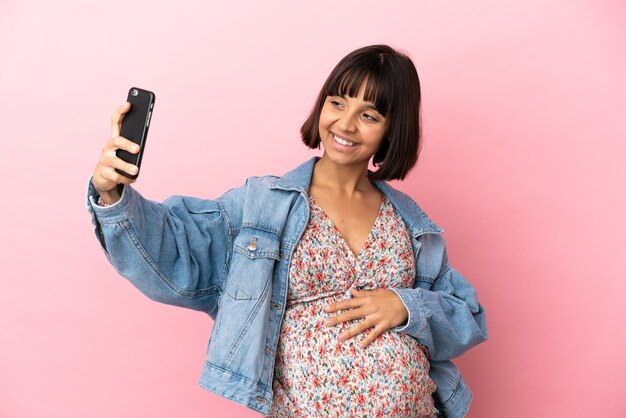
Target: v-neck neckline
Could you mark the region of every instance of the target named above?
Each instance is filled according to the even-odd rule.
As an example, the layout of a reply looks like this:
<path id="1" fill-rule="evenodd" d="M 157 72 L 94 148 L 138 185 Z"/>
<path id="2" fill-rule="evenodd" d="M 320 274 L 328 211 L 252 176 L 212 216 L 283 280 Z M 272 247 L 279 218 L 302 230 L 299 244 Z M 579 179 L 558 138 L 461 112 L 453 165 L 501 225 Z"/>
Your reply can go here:
<path id="1" fill-rule="evenodd" d="M 343 246 L 347 249 L 347 251 L 357 263 L 357 265 L 363 253 L 372 239 L 373 232 L 377 226 L 387 200 L 387 197 L 383 194 L 381 203 L 378 209 L 376 217 L 365 240 L 362 244 L 358 254 L 354 254 L 347 241 L 342 234 L 333 221 L 323 208 L 318 203 L 310 193 L 309 197 L 312 202 L 319 210 L 323 218 L 327 220 Z"/>

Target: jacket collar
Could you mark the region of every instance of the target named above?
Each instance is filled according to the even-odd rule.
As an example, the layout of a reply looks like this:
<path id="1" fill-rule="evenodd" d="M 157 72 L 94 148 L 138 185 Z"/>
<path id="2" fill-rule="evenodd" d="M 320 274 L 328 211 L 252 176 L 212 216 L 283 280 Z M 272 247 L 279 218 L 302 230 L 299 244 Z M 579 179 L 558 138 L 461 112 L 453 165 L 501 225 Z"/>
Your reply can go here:
<path id="1" fill-rule="evenodd" d="M 277 178 L 276 182 L 271 183 L 269 187 L 272 189 L 277 188 L 277 189 L 302 192 L 308 192 L 310 185 L 314 166 L 320 158 L 316 156 L 306 161 L 294 169 L 285 174 L 281 177 Z"/>
<path id="2" fill-rule="evenodd" d="M 388 197 L 392 204 L 396 209 L 407 224 L 410 230 L 412 235 L 416 237 L 424 233 L 434 233 L 441 234 L 444 230 L 433 222 L 417 204 L 415 201 L 405 194 L 393 188 L 385 181 L 379 180 L 374 182 L 381 192 Z M 278 189 L 303 193 L 308 192 L 312 176 L 314 166 L 320 157 L 316 156 L 306 161 L 291 171 L 276 179 L 276 181 L 270 184 L 270 189 Z"/>

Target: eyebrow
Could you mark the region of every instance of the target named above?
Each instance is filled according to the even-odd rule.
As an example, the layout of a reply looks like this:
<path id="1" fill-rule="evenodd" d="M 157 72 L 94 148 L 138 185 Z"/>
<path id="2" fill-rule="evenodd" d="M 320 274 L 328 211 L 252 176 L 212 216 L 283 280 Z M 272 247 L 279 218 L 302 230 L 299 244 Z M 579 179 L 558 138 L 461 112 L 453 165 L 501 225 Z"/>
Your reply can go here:
<path id="1" fill-rule="evenodd" d="M 382 115 L 380 111 L 378 109 L 374 104 L 368 104 L 367 107 L 369 109 L 371 109 L 378 113 Z M 346 95 L 328 95 L 330 96 L 346 98 Z M 372 103 L 370 102 L 365 102 L 368 103 Z"/>

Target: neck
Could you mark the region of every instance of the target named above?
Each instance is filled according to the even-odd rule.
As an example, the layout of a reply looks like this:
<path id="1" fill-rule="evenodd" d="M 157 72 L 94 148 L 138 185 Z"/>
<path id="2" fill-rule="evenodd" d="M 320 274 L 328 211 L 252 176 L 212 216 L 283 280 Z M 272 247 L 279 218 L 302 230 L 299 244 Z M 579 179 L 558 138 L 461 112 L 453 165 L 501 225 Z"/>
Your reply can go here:
<path id="1" fill-rule="evenodd" d="M 325 153 L 315 165 L 311 182 L 311 186 L 325 188 L 330 190 L 335 193 L 351 197 L 358 193 L 368 191 L 374 187 L 369 180 L 367 174 L 367 162 L 363 164 L 345 165 L 340 165 L 335 163 L 328 159 Z"/>

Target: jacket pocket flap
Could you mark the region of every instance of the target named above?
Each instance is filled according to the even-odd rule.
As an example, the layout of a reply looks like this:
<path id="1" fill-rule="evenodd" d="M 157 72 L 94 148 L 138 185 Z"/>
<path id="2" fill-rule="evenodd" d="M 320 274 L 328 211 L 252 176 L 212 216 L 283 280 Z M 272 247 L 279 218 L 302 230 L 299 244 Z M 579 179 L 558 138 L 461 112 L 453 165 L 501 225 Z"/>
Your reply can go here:
<path id="1" fill-rule="evenodd" d="M 234 242 L 234 251 L 242 254 L 252 259 L 261 258 L 272 258 L 276 260 L 280 260 L 280 239 L 274 234 L 260 229 L 247 227 L 241 229 Z"/>

